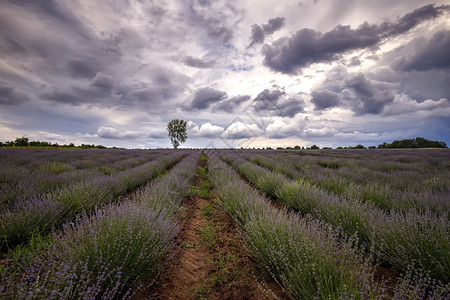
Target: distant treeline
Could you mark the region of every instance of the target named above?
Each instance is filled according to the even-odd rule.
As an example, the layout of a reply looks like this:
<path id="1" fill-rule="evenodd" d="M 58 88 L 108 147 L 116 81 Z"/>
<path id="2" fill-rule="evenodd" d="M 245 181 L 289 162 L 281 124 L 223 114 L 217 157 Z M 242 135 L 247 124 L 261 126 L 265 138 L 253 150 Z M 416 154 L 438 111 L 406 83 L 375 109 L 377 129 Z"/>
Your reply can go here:
<path id="1" fill-rule="evenodd" d="M 374 146 L 370 146 L 366 148 L 364 145 L 359 144 L 355 146 L 348 146 L 344 147 L 340 146 L 335 149 L 373 149 L 380 148 L 378 149 L 395 148 L 447 148 L 446 142 L 440 141 L 434 141 L 426 139 L 422 137 L 417 137 L 414 139 L 395 140 L 391 143 L 384 142 L 383 144 L 379 144 L 378 147 Z M 310 147 L 299 147 L 301 146 L 289 147 L 284 148 L 282 147 L 277 147 L 277 149 L 293 150 L 304 149 L 320 149 L 317 145 L 313 145 Z M 330 147 L 324 147 L 322 149 L 333 149 Z M 265 149 L 271 149 L 269 146 Z"/>
<path id="2" fill-rule="evenodd" d="M 447 144 L 442 141 L 433 141 L 421 137 L 417 137 L 413 139 L 395 140 L 391 143 L 385 142 L 377 146 L 370 146 L 366 148 L 364 145 L 359 144 L 355 146 L 338 147 L 335 149 L 373 149 L 380 148 L 378 149 L 395 148 L 447 148 Z M 45 148 L 75 148 L 88 149 L 92 148 L 101 149 L 107 149 L 108 147 L 100 145 L 81 144 L 80 146 L 76 146 L 72 143 L 67 145 L 63 145 L 56 143 L 52 143 L 45 141 L 31 141 L 26 137 L 22 137 L 20 138 L 16 138 L 14 141 L 0 142 L 0 147 L 22 147 Z M 284 147 L 277 147 L 277 149 L 293 150 L 308 149 L 320 149 L 317 145 L 313 145 L 310 147 L 302 147 L 298 146 L 282 148 Z M 324 147 L 322 149 L 333 149 L 330 147 Z M 271 147 L 267 147 L 264 149 L 272 149 Z M 112 147 L 113 149 L 117 149 L 117 147 Z"/>
<path id="3" fill-rule="evenodd" d="M 88 149 L 92 148 L 101 149 L 106 149 L 107 147 L 100 145 L 96 145 L 82 144 L 79 146 L 75 146 L 73 142 L 67 145 L 63 144 L 63 145 L 56 143 L 52 143 L 45 141 L 30 141 L 29 138 L 25 137 L 20 137 L 22 138 L 17 138 L 13 141 L 1 142 L 0 140 L 0 147 L 22 147 L 45 148 L 75 148 Z"/>
<path id="4" fill-rule="evenodd" d="M 435 141 L 429 140 L 421 137 L 417 137 L 414 139 L 395 140 L 391 143 L 387 143 L 385 142 L 382 144 L 378 145 L 378 148 L 447 148 L 447 146 L 445 142 L 441 141 Z"/>

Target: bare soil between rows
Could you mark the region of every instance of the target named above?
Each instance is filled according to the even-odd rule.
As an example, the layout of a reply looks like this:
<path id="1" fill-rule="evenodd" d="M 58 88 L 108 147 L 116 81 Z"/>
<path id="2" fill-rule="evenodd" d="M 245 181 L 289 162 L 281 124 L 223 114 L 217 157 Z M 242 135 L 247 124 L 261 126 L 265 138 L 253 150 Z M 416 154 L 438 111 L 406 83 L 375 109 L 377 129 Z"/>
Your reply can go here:
<path id="1" fill-rule="evenodd" d="M 374 275 L 373 279 L 380 284 L 384 284 L 386 288 L 386 294 L 392 297 L 394 294 L 394 288 L 400 276 L 400 274 L 392 269 L 386 266 L 380 265 L 374 265 Z M 283 204 L 277 198 L 270 196 L 266 195 L 259 190 L 257 186 L 250 181 L 244 176 L 238 172 L 240 179 L 259 192 L 262 196 L 267 198 L 272 206 L 277 209 L 281 210 L 286 209 L 293 212 L 300 213 L 296 209 L 287 207 Z M 232 168 L 237 171 L 232 165 L 226 162 Z"/>
<path id="2" fill-rule="evenodd" d="M 140 291 L 135 295 L 135 299 L 147 299 L 151 298 L 162 299 L 288 299 L 284 292 L 279 285 L 263 273 L 256 263 L 248 255 L 245 249 L 242 234 L 231 217 L 221 209 L 214 195 L 209 199 L 205 199 L 196 195 L 191 195 L 183 202 L 183 215 L 181 219 L 181 230 L 176 239 L 175 255 L 151 291 Z M 202 230 L 208 226 L 215 229 L 216 237 L 213 243 L 205 243 Z M 196 174 L 194 185 L 200 187 L 204 179 Z M 212 213 L 209 217 L 205 217 L 204 212 L 207 205 L 212 206 Z M 206 167 L 203 162 L 200 167 Z"/>

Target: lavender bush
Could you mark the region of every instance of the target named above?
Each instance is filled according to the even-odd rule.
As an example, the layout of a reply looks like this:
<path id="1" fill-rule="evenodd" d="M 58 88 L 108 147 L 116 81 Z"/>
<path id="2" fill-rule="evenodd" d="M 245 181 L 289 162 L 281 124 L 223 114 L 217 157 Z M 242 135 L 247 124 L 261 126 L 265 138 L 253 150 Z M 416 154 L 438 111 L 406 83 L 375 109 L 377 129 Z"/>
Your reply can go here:
<path id="1" fill-rule="evenodd" d="M 325 224 L 309 219 L 300 219 L 298 215 L 275 209 L 253 189 L 240 180 L 239 176 L 218 160 L 210 160 L 211 179 L 216 187 L 220 202 L 231 215 L 243 226 L 248 247 L 255 258 L 284 288 L 290 297 L 294 299 L 336 299 L 340 297 L 344 299 L 375 299 L 382 296 L 382 289 L 372 281 L 372 268 L 369 262 L 360 255 L 354 246 L 354 240 L 343 241 L 338 239 L 335 231 Z"/>
<path id="2" fill-rule="evenodd" d="M 440 299 L 444 300 L 449 298 L 450 292 L 450 283 L 445 284 L 430 277 L 427 272 L 417 268 L 409 267 L 406 273 L 401 275 L 397 283 L 394 288 L 394 294 L 392 299 L 399 300 L 405 299 L 418 300 L 428 299 L 429 300 Z"/>
<path id="3" fill-rule="evenodd" d="M 148 151 L 140 150 L 87 150 L 23 149 L 1 149 L 4 156 L 0 156 L 0 203 L 3 210 L 11 210 L 15 206 L 34 198 L 68 186 L 75 182 L 88 181 L 102 175 L 108 175 L 147 163 L 158 157 L 164 156 L 170 152 L 157 150 Z"/>
<path id="4" fill-rule="evenodd" d="M 75 183 L 67 188 L 60 189 L 50 194 L 36 198 L 40 199 L 44 198 L 44 207 L 41 201 L 28 201 L 12 210 L 7 212 L 0 216 L 0 245 L 3 250 L 16 246 L 22 243 L 26 243 L 34 232 L 48 232 L 52 227 L 57 226 L 73 218 L 84 210 L 88 212 L 98 207 L 110 202 L 117 200 L 119 196 L 134 189 L 160 174 L 167 168 L 170 167 L 182 158 L 185 154 L 179 152 L 153 161 L 149 163 L 118 173 L 114 177 L 106 176 L 102 176 L 92 179 L 88 182 Z"/>
<path id="5" fill-rule="evenodd" d="M 367 249 L 374 249 L 374 254 L 380 261 L 389 265 L 401 272 L 406 272 L 409 265 L 425 268 L 434 278 L 447 282 L 450 278 L 450 247 L 448 219 L 446 213 L 436 216 L 428 212 L 419 212 L 412 210 L 408 212 L 400 213 L 393 211 L 386 212 L 369 203 L 365 203 L 354 199 L 349 199 L 328 193 L 304 181 L 298 182 L 293 181 L 288 178 L 280 179 L 279 174 L 226 154 L 225 159 L 236 167 L 243 175 L 260 189 L 271 196 L 276 195 L 280 201 L 304 214 L 309 214 L 332 225 L 336 229 L 342 231 L 346 237 L 356 234 Z"/>
<path id="6" fill-rule="evenodd" d="M 62 231 L 53 233 L 53 245 L 51 249 L 38 254 L 33 264 L 28 267 L 19 278 L 11 277 L 4 278 L 0 293 L 1 297 L 19 299 L 38 298 L 59 299 L 64 298 L 103 299 L 130 298 L 136 288 L 143 279 L 155 278 L 160 272 L 163 258 L 171 247 L 178 228 L 175 218 L 178 210 L 175 208 L 187 192 L 198 161 L 198 153 L 193 153 L 168 174 L 138 191 L 129 201 L 115 205 L 111 204 L 101 209 L 97 209 L 91 216 L 85 214 L 78 216 L 75 222 L 65 224 Z M 175 187 L 167 197 L 167 187 Z"/>
<path id="7" fill-rule="evenodd" d="M 73 224 L 67 224 L 62 232 L 54 235 L 55 243 L 51 250 L 38 257 L 33 264 L 17 282 L 12 278 L 6 278 L 7 282 L 0 294 L 3 297 L 19 299 L 36 298 L 63 299 L 88 299 L 101 298 L 105 299 L 130 296 L 139 279 L 145 276 L 155 276 L 160 270 L 160 260 L 169 248 L 178 228 L 168 215 L 160 211 L 158 215 L 132 202 L 120 205 L 107 207 L 102 210 L 97 210 L 94 216 L 90 217 L 85 216 Z"/>
<path id="8" fill-rule="evenodd" d="M 199 153 L 194 152 L 171 170 L 168 174 L 158 180 L 154 183 L 151 183 L 136 193 L 133 198 L 142 205 L 150 208 L 156 210 L 161 207 L 169 211 L 173 214 L 176 214 L 179 210 L 182 200 L 187 196 L 190 184 L 194 177 L 199 158 Z"/>
<path id="9" fill-rule="evenodd" d="M 373 281 L 373 269 L 369 261 L 363 258 L 355 249 L 351 240 L 345 242 L 339 241 L 337 234 L 319 222 L 309 219 L 300 219 L 297 215 L 280 212 L 274 212 L 270 215 L 266 214 L 263 218 L 256 218 L 244 226 L 248 243 L 256 259 L 282 285 L 293 299 L 379 299 L 383 297 L 383 289 Z"/>
<path id="10" fill-rule="evenodd" d="M 303 155 L 288 153 L 278 153 L 257 151 L 253 154 L 246 152 L 235 152 L 246 159 L 271 170 L 283 174 L 292 179 L 306 180 L 331 193 L 337 194 L 371 203 L 383 209 L 404 212 L 414 209 L 420 212 L 431 211 L 438 215 L 442 213 L 448 213 L 450 200 L 450 175 L 445 163 L 446 151 L 433 150 L 433 156 L 423 156 L 428 151 L 406 152 L 409 156 L 405 156 L 404 151 L 363 151 L 368 154 L 352 157 L 352 153 L 336 151 L 332 152 L 326 151 L 318 152 L 316 156 L 310 155 L 311 151 L 300 151 Z M 386 155 L 388 158 L 387 162 L 379 162 L 386 160 Z"/>

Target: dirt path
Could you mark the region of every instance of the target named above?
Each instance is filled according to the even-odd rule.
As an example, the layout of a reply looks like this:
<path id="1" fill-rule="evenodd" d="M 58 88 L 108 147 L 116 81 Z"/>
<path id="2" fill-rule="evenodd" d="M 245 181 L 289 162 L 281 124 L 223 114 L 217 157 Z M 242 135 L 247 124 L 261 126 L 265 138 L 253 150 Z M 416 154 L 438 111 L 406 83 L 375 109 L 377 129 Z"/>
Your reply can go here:
<path id="1" fill-rule="evenodd" d="M 211 184 L 206 180 L 206 161 L 202 160 L 194 184 L 191 195 L 183 204 L 184 211 L 182 221 L 182 227 L 177 239 L 177 247 L 175 256 L 166 270 L 162 275 L 156 287 L 157 299 L 287 299 L 280 287 L 274 282 L 267 282 L 255 262 L 249 259 L 242 242 L 242 236 L 231 217 L 222 210 L 212 192 Z"/>
<path id="2" fill-rule="evenodd" d="M 401 274 L 393 270 L 388 267 L 379 265 L 374 265 L 374 280 L 380 284 L 384 284 L 387 290 L 386 291 L 387 295 L 392 297 L 394 294 L 394 288 Z M 260 191 L 258 187 L 246 178 L 245 176 L 238 172 L 240 179 L 260 192 L 260 194 L 269 200 L 271 205 L 275 208 L 281 210 L 287 208 L 282 202 L 276 198 L 267 195 Z M 231 164 L 225 161 L 230 167 L 237 171 L 237 169 Z M 294 208 L 289 209 L 299 214 L 302 214 Z M 271 285 L 276 290 L 278 289 L 273 282 Z M 276 294 L 282 296 L 284 294 Z"/>
<path id="3" fill-rule="evenodd" d="M 201 234 L 198 228 L 202 228 L 209 222 L 202 216 L 203 208 L 207 205 L 208 200 L 197 197 L 193 197 L 184 204 L 185 211 L 184 214 L 185 221 L 178 237 L 177 248 L 177 253 L 169 269 L 165 274 L 158 295 L 158 299 L 193 299 L 199 280 L 207 277 L 212 270 L 208 258 L 212 256 L 211 250 L 201 245 Z"/>

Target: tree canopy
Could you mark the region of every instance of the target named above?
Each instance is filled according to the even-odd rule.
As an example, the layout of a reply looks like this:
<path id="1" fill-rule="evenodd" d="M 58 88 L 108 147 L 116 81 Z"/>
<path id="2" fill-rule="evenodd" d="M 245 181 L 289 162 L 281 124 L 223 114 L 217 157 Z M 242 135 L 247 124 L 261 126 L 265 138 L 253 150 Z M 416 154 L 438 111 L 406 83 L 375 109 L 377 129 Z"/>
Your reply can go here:
<path id="1" fill-rule="evenodd" d="M 422 137 L 418 137 L 414 139 L 395 140 L 391 143 L 385 143 L 378 145 L 378 148 L 447 148 L 447 146 L 445 142 L 441 141 L 434 141 L 426 139 Z"/>
<path id="2" fill-rule="evenodd" d="M 187 131 L 186 129 L 187 125 L 186 121 L 179 119 L 173 119 L 167 124 L 168 135 L 174 148 L 177 149 L 180 144 L 185 142 L 187 138 Z"/>
<path id="3" fill-rule="evenodd" d="M 28 137 L 24 136 L 17 138 L 13 141 L 0 142 L 0 147 L 7 147 L 5 148 L 14 147 L 19 147 L 42 148 L 75 148 L 88 149 L 92 148 L 101 149 L 106 149 L 107 147 L 100 145 L 96 145 L 82 144 L 79 146 L 75 146 L 73 142 L 67 145 L 65 144 L 52 143 L 47 141 L 33 141 L 35 140 L 30 141 Z M 115 148 L 117 147 L 112 147 Z"/>

